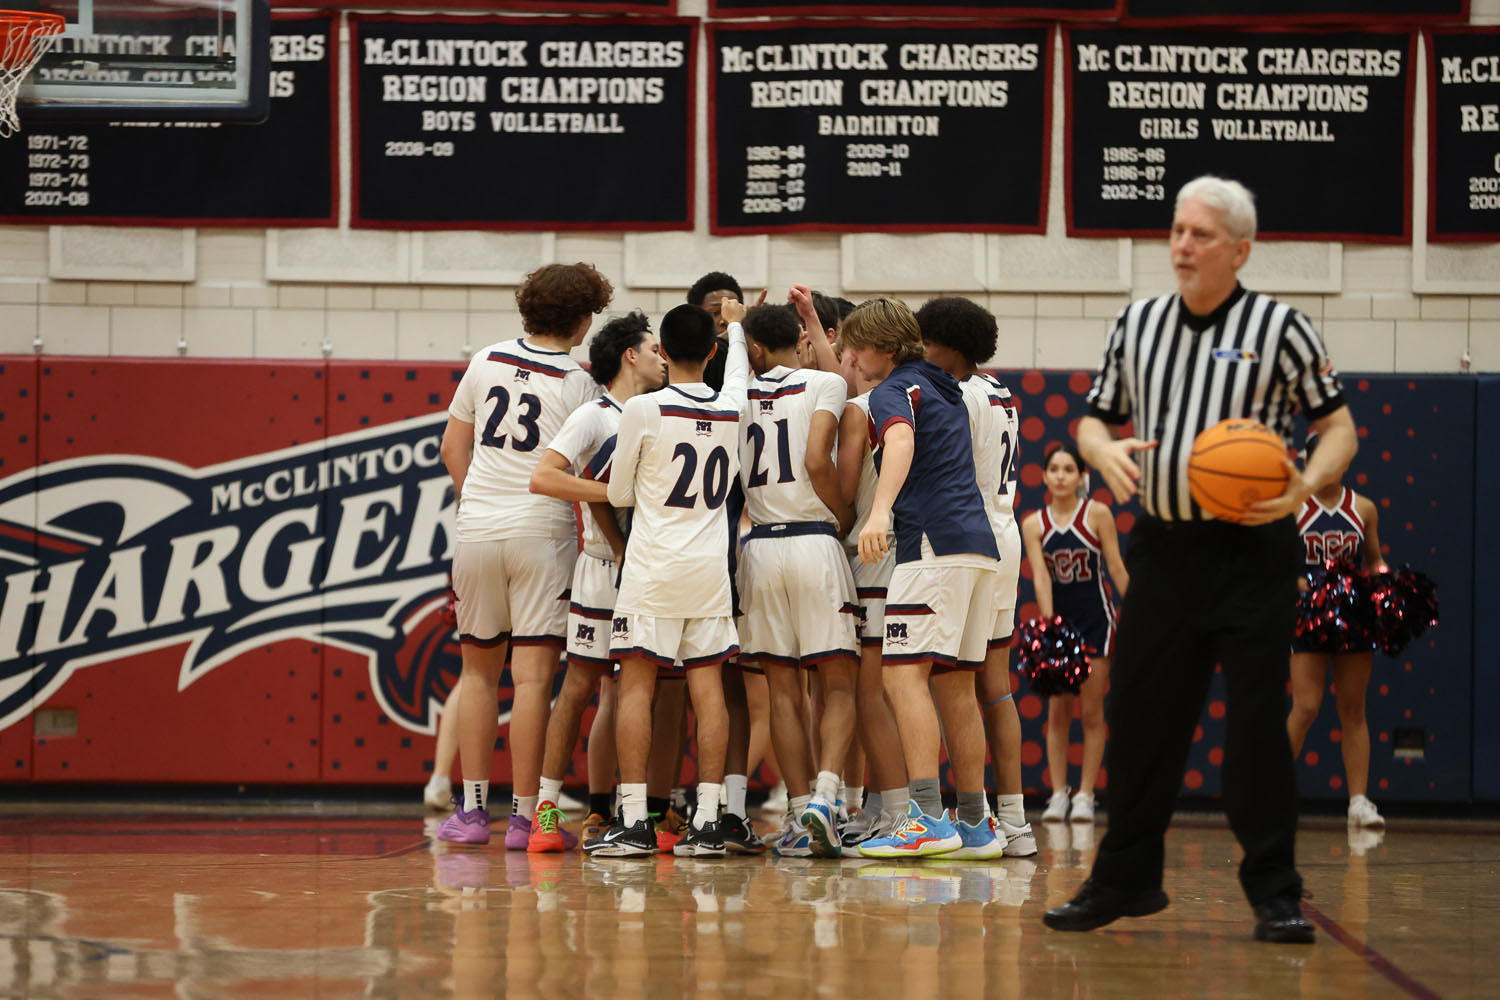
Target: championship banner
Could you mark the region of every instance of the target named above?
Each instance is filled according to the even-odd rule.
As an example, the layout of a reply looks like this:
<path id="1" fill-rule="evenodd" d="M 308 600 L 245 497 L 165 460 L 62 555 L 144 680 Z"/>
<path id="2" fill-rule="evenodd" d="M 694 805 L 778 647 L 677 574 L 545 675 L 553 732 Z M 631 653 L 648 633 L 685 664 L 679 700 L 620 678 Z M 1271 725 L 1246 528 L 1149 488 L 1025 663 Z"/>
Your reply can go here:
<path id="1" fill-rule="evenodd" d="M 781 16 L 824 16 L 828 15 L 996 18 L 1111 18 L 1121 13 L 1126 0 L 948 0 L 928 4 L 888 0 L 860 3 L 838 0 L 709 0 L 709 16 L 716 18 L 744 18 L 768 15 Z"/>
<path id="2" fill-rule="evenodd" d="M 1052 36 L 1046 26 L 955 25 L 938 22 L 761 22 L 708 25 L 710 59 L 710 231 L 719 234 L 813 231 L 955 231 L 1040 233 L 1045 229 L 1049 150 Z"/>
<path id="3" fill-rule="evenodd" d="M 1428 238 L 1430 242 L 1500 241 L 1500 26 L 1434 30 L 1426 35 L 1428 80 Z"/>
<path id="4" fill-rule="evenodd" d="M 1132 21 L 1148 21 L 1157 26 L 1196 24 L 1242 24 L 1248 21 L 1271 22 L 1275 24 L 1298 23 L 1336 23 L 1346 25 L 1378 25 L 1396 22 L 1427 23 L 1469 20 L 1469 0 L 1125 0 L 1125 19 Z"/>
<path id="5" fill-rule="evenodd" d="M 25 130 L 0 144 L 0 224 L 93 223 L 199 226 L 328 226 L 337 225 L 337 59 L 333 19 L 330 15 L 278 14 L 273 17 L 270 39 L 270 117 L 262 124 L 191 122 L 28 123 Z M 162 20 L 160 42 L 170 50 L 196 56 L 216 38 L 212 20 L 187 16 Z M 222 71 L 186 68 L 179 70 L 138 70 L 191 91 L 194 78 Z"/>
<path id="6" fill-rule="evenodd" d="M 1414 35 L 1407 32 L 1064 29 L 1066 108 L 1065 186 L 1069 236 L 1160 238 L 1169 230 L 1174 192 L 1192 178 L 1211 173 L 1241 181 L 1256 195 L 1261 238 L 1403 243 L 1410 240 L 1411 159 Z"/>
<path id="7" fill-rule="evenodd" d="M 602 20 L 477 17 L 394 17 L 351 14 L 354 55 L 352 90 L 354 130 L 353 227 L 402 229 L 661 230 L 692 229 L 695 19 Z"/>

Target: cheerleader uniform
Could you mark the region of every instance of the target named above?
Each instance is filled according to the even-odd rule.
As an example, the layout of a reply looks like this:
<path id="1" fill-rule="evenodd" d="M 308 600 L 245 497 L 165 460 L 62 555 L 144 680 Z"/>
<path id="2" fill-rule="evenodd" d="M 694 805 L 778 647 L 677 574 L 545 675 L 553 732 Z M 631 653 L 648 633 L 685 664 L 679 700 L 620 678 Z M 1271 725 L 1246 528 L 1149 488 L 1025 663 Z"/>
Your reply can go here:
<path id="1" fill-rule="evenodd" d="M 1053 611 L 1082 635 L 1093 656 L 1108 656 L 1112 654 L 1116 628 L 1116 613 L 1104 577 L 1104 561 L 1100 541 L 1087 526 L 1087 516 L 1094 502 L 1086 498 L 1076 507 L 1070 522 L 1054 523 L 1048 505 L 1040 509 L 1043 554 L 1052 582 Z"/>
<path id="2" fill-rule="evenodd" d="M 1361 565 L 1365 534 L 1364 523 L 1356 511 L 1354 491 L 1343 487 L 1336 505 L 1326 507 L 1314 496 L 1308 496 L 1298 517 L 1297 525 L 1301 536 L 1304 558 L 1304 574 L 1309 578 L 1324 567 L 1327 559 L 1344 560 L 1357 566 Z M 1293 652 L 1330 652 L 1323 649 L 1316 649 L 1294 636 L 1292 644 Z M 1368 652 L 1373 646 L 1365 643 L 1345 647 L 1332 652 Z"/>

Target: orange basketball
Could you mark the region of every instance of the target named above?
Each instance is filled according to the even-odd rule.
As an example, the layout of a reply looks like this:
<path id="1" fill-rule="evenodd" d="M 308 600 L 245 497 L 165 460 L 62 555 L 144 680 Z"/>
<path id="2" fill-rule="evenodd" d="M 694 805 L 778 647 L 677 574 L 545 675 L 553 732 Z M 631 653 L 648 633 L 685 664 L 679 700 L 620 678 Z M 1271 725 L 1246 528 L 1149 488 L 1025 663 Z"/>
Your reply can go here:
<path id="1" fill-rule="evenodd" d="M 1239 522 L 1253 503 L 1282 495 L 1289 477 L 1284 461 L 1288 451 L 1280 436 L 1261 423 L 1245 419 L 1227 419 L 1200 433 L 1195 439 L 1188 463 L 1188 483 L 1193 500 L 1214 517 L 1228 522 Z"/>

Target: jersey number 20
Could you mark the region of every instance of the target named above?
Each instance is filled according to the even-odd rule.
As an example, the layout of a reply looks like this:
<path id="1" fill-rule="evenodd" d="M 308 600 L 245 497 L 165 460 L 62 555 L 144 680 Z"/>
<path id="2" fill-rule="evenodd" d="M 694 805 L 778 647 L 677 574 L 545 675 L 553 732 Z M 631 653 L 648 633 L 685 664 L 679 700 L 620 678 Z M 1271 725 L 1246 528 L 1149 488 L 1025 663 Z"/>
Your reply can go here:
<path id="1" fill-rule="evenodd" d="M 724 502 L 728 489 L 728 479 L 729 457 L 724 447 L 716 446 L 708 455 L 703 464 L 702 482 L 703 498 L 708 510 L 718 509 Z M 691 508 L 697 506 L 698 494 L 689 492 L 697 478 L 698 458 L 696 449 L 686 441 L 676 444 L 673 459 L 683 458 L 683 465 L 679 477 L 665 503 L 668 507 Z"/>

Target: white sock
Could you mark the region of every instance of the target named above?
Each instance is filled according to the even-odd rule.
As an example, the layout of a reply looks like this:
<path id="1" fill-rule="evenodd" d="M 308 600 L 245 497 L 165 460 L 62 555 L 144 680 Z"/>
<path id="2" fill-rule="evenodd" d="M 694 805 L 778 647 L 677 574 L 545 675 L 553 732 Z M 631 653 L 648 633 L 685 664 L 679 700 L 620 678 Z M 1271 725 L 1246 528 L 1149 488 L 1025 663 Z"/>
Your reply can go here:
<path id="1" fill-rule="evenodd" d="M 686 789 L 681 787 L 675 787 L 671 789 L 669 802 L 679 815 L 684 815 L 687 811 L 687 806 Z"/>
<path id="2" fill-rule="evenodd" d="M 476 781 L 464 780 L 464 799 L 463 812 L 470 812 L 487 806 L 489 784 L 489 780 L 480 780 Z"/>
<path id="3" fill-rule="evenodd" d="M 1024 826 L 1026 822 L 1024 807 L 1024 794 L 1017 793 L 1009 795 L 998 795 L 998 801 L 999 807 L 998 816 L 1001 820 L 1014 827 Z"/>
<path id="4" fill-rule="evenodd" d="M 550 802 L 555 806 L 558 802 L 561 793 L 562 779 L 550 779 L 543 776 L 540 781 L 539 792 L 537 798 L 538 802 Z"/>
<path id="5" fill-rule="evenodd" d="M 883 811 L 883 794 L 877 791 L 870 794 L 862 809 L 872 815 L 876 815 Z"/>
<path id="6" fill-rule="evenodd" d="M 864 792 L 864 786 L 846 786 L 842 792 L 842 797 L 845 805 L 851 811 L 860 810 L 863 806 Z"/>
<path id="7" fill-rule="evenodd" d="M 512 816 L 518 816 L 530 822 L 534 817 L 536 806 L 538 800 L 537 796 L 513 796 L 512 811 Z"/>
<path id="8" fill-rule="evenodd" d="M 906 814 L 910 798 L 908 786 L 898 786 L 900 787 L 885 790 L 881 793 L 884 812 L 894 818 L 898 818 Z"/>
<path id="9" fill-rule="evenodd" d="M 725 775 L 724 784 L 726 795 L 726 802 L 725 813 L 743 819 L 747 817 L 746 802 L 748 775 Z"/>
<path id="10" fill-rule="evenodd" d="M 434 773 L 430 778 L 426 786 L 431 789 L 442 788 L 451 788 L 449 775 Z"/>
<path id="11" fill-rule="evenodd" d="M 647 800 L 646 783 L 623 783 L 619 786 L 620 796 L 620 815 L 625 826 L 632 826 L 646 819 L 647 815 Z"/>
<path id="12" fill-rule="evenodd" d="M 803 810 L 811 799 L 811 795 L 804 795 L 795 797 L 789 799 L 789 817 L 794 822 L 800 822 L 800 817 Z"/>
<path id="13" fill-rule="evenodd" d="M 697 802 L 692 821 L 694 829 L 701 829 L 708 823 L 716 821 L 719 817 L 719 808 L 723 787 L 720 783 L 700 782 L 697 787 Z"/>
<path id="14" fill-rule="evenodd" d="M 836 773 L 829 771 L 819 771 L 813 791 L 814 796 L 820 801 L 828 805 L 832 806 L 838 798 L 840 779 Z"/>

